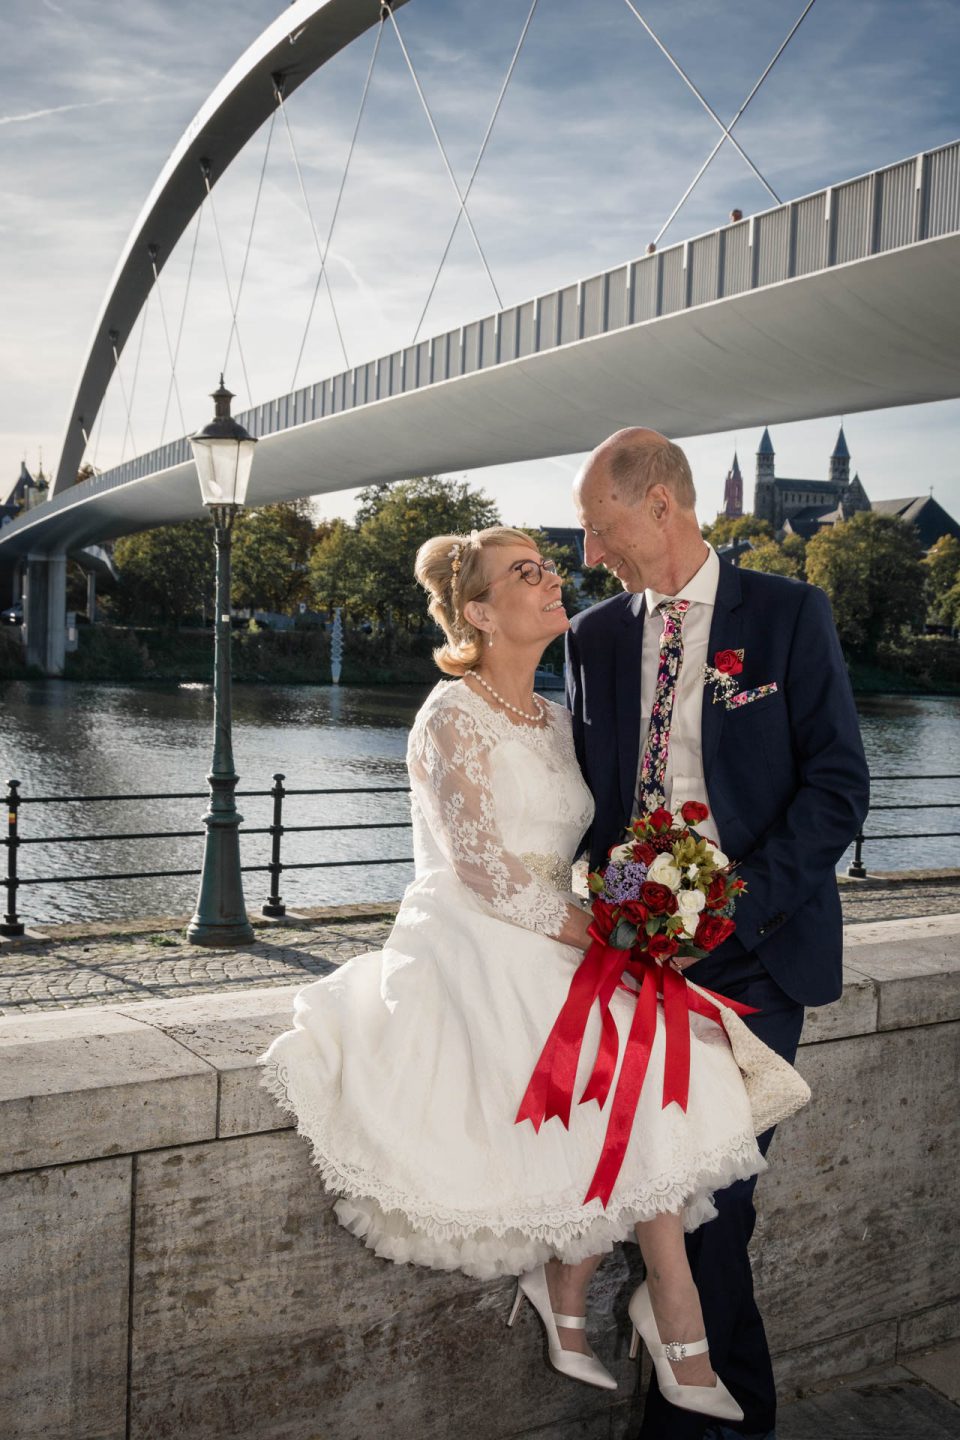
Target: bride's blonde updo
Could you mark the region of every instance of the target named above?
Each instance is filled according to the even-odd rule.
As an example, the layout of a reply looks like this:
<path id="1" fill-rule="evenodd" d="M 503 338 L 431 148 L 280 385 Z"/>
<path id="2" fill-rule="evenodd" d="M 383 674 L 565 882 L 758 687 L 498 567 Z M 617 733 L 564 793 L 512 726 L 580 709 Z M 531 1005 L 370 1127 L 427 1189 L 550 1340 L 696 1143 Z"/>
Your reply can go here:
<path id="1" fill-rule="evenodd" d="M 429 595 L 428 612 L 446 634 L 447 642 L 433 651 L 434 659 L 440 669 L 449 675 L 462 676 L 477 665 L 483 653 L 484 635 L 463 617 L 463 608 L 472 600 L 482 601 L 486 598 L 489 582 L 484 557 L 485 549 L 522 545 L 536 550 L 531 537 L 521 530 L 499 526 L 471 532 L 469 536 L 451 534 L 432 537 L 421 545 L 415 561 L 415 577 Z"/>

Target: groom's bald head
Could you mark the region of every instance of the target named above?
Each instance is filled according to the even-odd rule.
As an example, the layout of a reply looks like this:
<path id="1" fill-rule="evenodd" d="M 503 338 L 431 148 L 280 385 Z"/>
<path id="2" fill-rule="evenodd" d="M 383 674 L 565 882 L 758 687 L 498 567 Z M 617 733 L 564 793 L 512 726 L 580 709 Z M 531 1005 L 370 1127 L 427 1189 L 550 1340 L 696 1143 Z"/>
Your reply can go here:
<path id="1" fill-rule="evenodd" d="M 696 502 L 696 492 L 689 464 L 683 450 L 657 431 L 643 427 L 628 427 L 616 432 L 595 448 L 582 467 L 575 482 L 575 498 L 582 501 L 599 483 L 623 504 L 628 506 L 638 504 L 654 485 L 662 484 L 669 490 L 676 504 L 683 510 L 693 510 Z"/>

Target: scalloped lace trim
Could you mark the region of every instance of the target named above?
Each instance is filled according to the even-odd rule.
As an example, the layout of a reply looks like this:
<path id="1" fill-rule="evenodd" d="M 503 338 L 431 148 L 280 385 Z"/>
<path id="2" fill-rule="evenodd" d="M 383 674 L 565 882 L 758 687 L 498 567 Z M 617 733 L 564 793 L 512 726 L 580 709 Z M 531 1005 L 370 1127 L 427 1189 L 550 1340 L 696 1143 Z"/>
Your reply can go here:
<path id="1" fill-rule="evenodd" d="M 336 1158 L 327 1136 L 324 1115 L 297 1096 L 285 1066 L 262 1055 L 257 1062 L 262 1071 L 259 1082 L 283 1110 L 295 1116 L 297 1132 L 311 1143 L 313 1162 L 326 1189 L 342 1197 L 333 1206 L 340 1222 L 382 1258 L 447 1270 L 458 1269 L 480 1280 L 519 1274 L 556 1255 L 567 1264 L 610 1251 L 616 1242 L 634 1238 L 633 1225 L 665 1211 L 682 1213 L 684 1229 L 690 1232 L 716 1215 L 712 1194 L 736 1180 L 762 1173 L 767 1168 L 751 1132 L 732 1139 L 724 1146 L 699 1155 L 685 1174 L 649 1178 L 644 1185 L 619 1195 L 617 1209 L 604 1211 L 598 1199 L 583 1207 L 580 1195 L 562 1198 L 547 1212 L 541 1199 L 495 1212 L 448 1208 L 385 1183 L 370 1169 Z"/>

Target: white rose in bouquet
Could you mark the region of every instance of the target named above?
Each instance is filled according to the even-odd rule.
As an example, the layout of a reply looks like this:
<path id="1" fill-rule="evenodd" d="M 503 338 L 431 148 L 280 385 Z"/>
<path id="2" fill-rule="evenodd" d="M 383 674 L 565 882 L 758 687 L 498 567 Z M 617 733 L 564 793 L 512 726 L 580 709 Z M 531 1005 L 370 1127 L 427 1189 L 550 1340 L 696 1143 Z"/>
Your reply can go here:
<path id="1" fill-rule="evenodd" d="M 614 864 L 622 865 L 633 861 L 633 843 L 626 843 L 621 845 L 614 847 L 609 857 Z"/>
<path id="2" fill-rule="evenodd" d="M 666 886 L 675 892 L 679 889 L 681 882 L 681 872 L 675 863 L 672 855 L 668 853 L 662 853 L 657 855 L 648 870 L 648 880 Z"/>

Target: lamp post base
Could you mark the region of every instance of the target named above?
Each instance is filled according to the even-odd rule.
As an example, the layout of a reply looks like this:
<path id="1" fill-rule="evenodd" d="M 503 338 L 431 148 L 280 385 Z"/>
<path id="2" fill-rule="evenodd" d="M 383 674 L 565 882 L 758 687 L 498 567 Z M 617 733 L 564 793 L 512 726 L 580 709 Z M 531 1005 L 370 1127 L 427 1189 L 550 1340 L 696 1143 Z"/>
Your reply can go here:
<path id="1" fill-rule="evenodd" d="M 228 923 L 219 924 L 206 922 L 195 916 L 187 927 L 186 936 L 188 943 L 219 948 L 233 948 L 254 943 L 255 937 L 252 925 L 248 922 Z"/>

